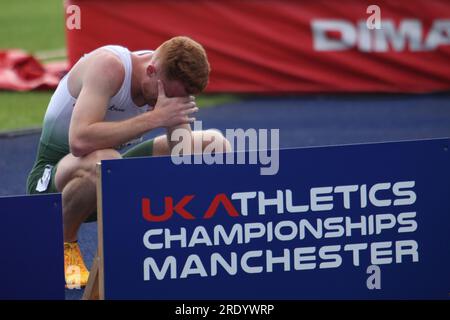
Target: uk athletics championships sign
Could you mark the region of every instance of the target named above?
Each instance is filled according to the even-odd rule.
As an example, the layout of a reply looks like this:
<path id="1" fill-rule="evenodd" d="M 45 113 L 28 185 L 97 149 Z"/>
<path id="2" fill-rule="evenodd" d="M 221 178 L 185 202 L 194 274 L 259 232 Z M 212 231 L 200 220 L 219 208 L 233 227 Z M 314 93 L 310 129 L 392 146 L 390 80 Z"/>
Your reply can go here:
<path id="1" fill-rule="evenodd" d="M 108 299 L 415 299 L 448 299 L 450 291 L 450 156 L 448 139 L 429 140 L 280 150 L 279 172 L 272 176 L 260 175 L 259 165 L 174 165 L 169 157 L 145 158 L 103 161 L 101 167 L 101 216 L 99 221 L 101 297 Z"/>

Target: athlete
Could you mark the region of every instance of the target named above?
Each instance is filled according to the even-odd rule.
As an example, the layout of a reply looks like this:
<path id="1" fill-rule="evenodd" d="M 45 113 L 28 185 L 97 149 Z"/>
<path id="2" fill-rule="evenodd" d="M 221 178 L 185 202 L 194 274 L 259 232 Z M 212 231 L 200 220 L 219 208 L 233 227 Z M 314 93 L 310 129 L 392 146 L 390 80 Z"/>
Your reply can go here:
<path id="1" fill-rule="evenodd" d="M 125 47 L 113 45 L 101 47 L 82 57 L 62 79 L 51 99 L 45 115 L 35 163 L 28 177 L 27 186 L 28 194 L 62 192 L 63 224 L 66 284 L 73 284 L 79 279 L 79 286 L 86 286 L 89 274 L 84 262 L 77 241 L 77 236 L 80 225 L 94 216 L 96 207 L 96 164 L 102 160 L 129 157 L 169 155 L 176 142 L 170 141 L 171 133 L 178 128 L 190 129 L 197 108 L 194 95 L 203 91 L 208 83 L 210 68 L 205 51 L 201 45 L 188 37 L 175 37 L 165 42 L 154 51 L 131 52 Z M 230 145 L 220 132 L 215 130 L 191 131 L 189 143 L 201 143 L 205 148 L 207 140 L 223 144 L 223 151 L 230 151 Z M 156 128 L 166 128 L 166 134 L 144 142 L 142 135 Z M 125 153 L 124 148 L 131 146 Z"/>

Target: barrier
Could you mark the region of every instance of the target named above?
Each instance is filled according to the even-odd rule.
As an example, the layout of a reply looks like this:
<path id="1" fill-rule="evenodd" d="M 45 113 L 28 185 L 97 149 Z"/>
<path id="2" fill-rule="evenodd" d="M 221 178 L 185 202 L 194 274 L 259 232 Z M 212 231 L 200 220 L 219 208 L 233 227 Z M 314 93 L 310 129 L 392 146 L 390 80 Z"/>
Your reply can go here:
<path id="1" fill-rule="evenodd" d="M 446 0 L 407 0 L 399 1 L 379 0 L 375 3 L 380 9 L 381 28 L 369 30 L 366 23 L 375 20 L 366 10 L 375 2 L 368 0 L 331 1 L 327 0 L 275 0 L 253 1 L 228 0 L 220 1 L 198 0 L 194 2 L 186 0 L 171 1 L 163 0 L 146 1 L 142 0 L 66 0 L 66 21 L 77 20 L 77 7 L 80 27 L 66 28 L 68 56 L 71 66 L 87 52 L 108 44 L 121 44 L 133 50 L 154 49 L 169 38 L 178 35 L 187 35 L 199 41 L 206 49 L 212 69 L 207 91 L 212 92 L 306 93 L 341 92 L 425 92 L 448 91 L 450 87 L 450 74 L 447 67 L 450 51 L 449 29 L 450 3 Z"/>
<path id="2" fill-rule="evenodd" d="M 449 139 L 427 140 L 280 150 L 278 174 L 270 176 L 260 175 L 260 165 L 174 165 L 169 157 L 143 158 L 103 161 L 99 170 L 98 198 L 99 234 L 98 266 L 92 272 L 85 298 L 98 296 L 102 299 L 448 299 L 450 292 L 450 232 L 450 201 L 450 162 Z M 99 287 L 93 289 L 97 278 Z"/>
<path id="3" fill-rule="evenodd" d="M 0 299 L 65 299 L 63 239 L 61 201 L 60 193 L 50 195 L 43 195 L 0 197 L 0 249 L 2 257 L 0 263 L 0 272 L 2 279 L 0 286 Z"/>

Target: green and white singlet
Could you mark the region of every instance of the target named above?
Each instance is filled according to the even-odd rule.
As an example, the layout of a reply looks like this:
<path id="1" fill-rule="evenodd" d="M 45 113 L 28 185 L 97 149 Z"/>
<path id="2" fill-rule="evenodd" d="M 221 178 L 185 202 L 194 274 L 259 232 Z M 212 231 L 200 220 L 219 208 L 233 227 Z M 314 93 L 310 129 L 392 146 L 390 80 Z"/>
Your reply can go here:
<path id="1" fill-rule="evenodd" d="M 76 98 L 71 95 L 68 88 L 68 82 L 69 72 L 61 80 L 50 101 L 44 118 L 43 127 L 35 163 L 28 177 L 27 185 L 28 193 L 45 192 L 56 192 L 52 186 L 42 191 L 43 187 L 38 188 L 39 183 L 44 181 L 39 181 L 45 178 L 45 167 L 48 172 L 47 176 L 53 181 L 55 167 L 59 160 L 70 152 L 68 137 L 70 123 L 74 106 L 76 102 Z M 131 92 L 132 65 L 131 56 L 131 52 L 125 47 L 114 45 L 109 45 L 97 49 L 83 56 L 81 59 L 84 59 L 97 50 L 107 50 L 113 53 L 119 57 L 124 67 L 125 75 L 122 85 L 117 93 L 110 99 L 105 116 L 104 121 L 122 121 L 136 116 L 148 110 L 150 106 L 146 105 L 140 107 L 136 106 L 132 99 Z M 114 148 L 120 152 L 125 147 L 136 144 L 142 141 L 141 137 Z M 136 52 L 138 54 L 142 54 L 150 52 L 149 50 Z"/>

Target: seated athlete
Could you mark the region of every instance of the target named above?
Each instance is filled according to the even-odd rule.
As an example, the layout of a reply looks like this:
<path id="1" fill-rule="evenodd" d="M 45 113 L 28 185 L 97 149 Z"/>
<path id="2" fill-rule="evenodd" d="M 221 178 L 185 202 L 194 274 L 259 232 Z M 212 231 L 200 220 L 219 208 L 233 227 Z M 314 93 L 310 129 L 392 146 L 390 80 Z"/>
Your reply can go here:
<path id="1" fill-rule="evenodd" d="M 27 186 L 28 194 L 62 192 L 65 265 L 66 284 L 73 284 L 79 279 L 81 287 L 86 285 L 89 273 L 84 263 L 77 241 L 77 235 L 80 225 L 96 210 L 96 164 L 102 160 L 129 157 L 170 155 L 174 143 L 169 138 L 176 128 L 190 129 L 190 124 L 194 121 L 193 114 L 198 111 L 194 96 L 204 90 L 208 82 L 210 68 L 205 51 L 200 44 L 187 37 L 175 37 L 165 42 L 154 51 L 131 52 L 122 46 L 105 46 L 95 50 L 81 58 L 61 81 L 51 99 L 45 116 L 36 161 L 28 177 Z M 205 141 L 223 142 L 225 152 L 230 150 L 230 145 L 218 130 L 192 132 L 192 141 L 200 139 L 205 148 Z M 142 142 L 142 135 L 156 128 L 165 128 L 167 134 Z M 126 152 L 121 151 L 128 145 L 136 145 Z M 79 274 L 73 273 L 74 267 L 80 270 Z"/>

